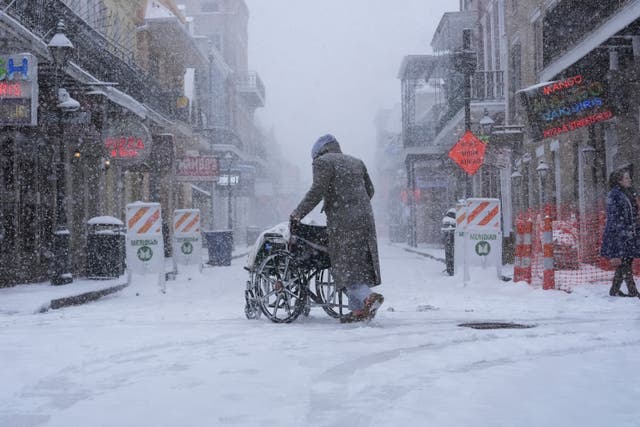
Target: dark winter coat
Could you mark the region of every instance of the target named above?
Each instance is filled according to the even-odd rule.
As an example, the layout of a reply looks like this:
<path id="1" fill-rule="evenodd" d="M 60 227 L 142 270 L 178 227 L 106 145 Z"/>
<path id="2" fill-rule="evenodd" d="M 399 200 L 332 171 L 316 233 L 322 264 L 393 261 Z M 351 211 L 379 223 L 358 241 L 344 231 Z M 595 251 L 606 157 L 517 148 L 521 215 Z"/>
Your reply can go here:
<path id="1" fill-rule="evenodd" d="M 342 287 L 355 284 L 365 284 L 369 286 L 375 286 L 381 283 L 376 233 L 373 213 L 370 200 L 374 193 L 374 188 L 364 164 L 361 160 L 341 153 L 339 146 L 335 143 L 324 153 L 315 158 L 313 162 L 313 182 L 310 189 L 291 215 L 297 218 L 304 218 L 320 201 L 324 200 L 323 209 L 327 217 L 328 246 L 332 267 L 331 272 L 337 286 Z"/>
<path id="2" fill-rule="evenodd" d="M 640 225 L 638 221 L 638 207 L 634 197 L 629 192 L 625 192 L 620 186 L 616 186 L 609 193 L 607 197 L 606 208 L 606 222 L 601 249 L 601 255 L 608 258 L 635 258 L 640 257 Z"/>

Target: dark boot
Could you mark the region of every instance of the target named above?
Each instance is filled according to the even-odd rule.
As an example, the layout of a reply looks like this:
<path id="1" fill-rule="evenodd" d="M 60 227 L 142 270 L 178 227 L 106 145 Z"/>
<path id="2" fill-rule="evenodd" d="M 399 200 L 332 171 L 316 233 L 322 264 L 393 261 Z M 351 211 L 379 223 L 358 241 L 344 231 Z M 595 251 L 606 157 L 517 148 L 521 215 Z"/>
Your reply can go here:
<path id="1" fill-rule="evenodd" d="M 609 295 L 612 296 L 625 296 L 627 295 L 620 291 L 621 285 L 623 281 L 623 274 L 621 266 L 619 266 L 616 270 L 612 281 L 612 285 L 609 291 Z"/>
<path id="2" fill-rule="evenodd" d="M 640 297 L 635 283 L 632 277 L 631 279 L 627 279 L 628 296 L 633 297 Z"/>

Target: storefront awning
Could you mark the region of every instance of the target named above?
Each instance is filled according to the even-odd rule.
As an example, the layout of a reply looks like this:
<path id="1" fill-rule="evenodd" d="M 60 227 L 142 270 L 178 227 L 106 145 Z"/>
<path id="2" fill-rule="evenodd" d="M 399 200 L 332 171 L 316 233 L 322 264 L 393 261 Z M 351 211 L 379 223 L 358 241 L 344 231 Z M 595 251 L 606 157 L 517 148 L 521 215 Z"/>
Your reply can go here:
<path id="1" fill-rule="evenodd" d="M 640 17 L 640 2 L 634 1 L 621 8 L 617 13 L 603 23 L 602 25 L 591 32 L 566 53 L 558 58 L 541 71 L 540 76 L 540 81 L 546 81 L 554 79 L 563 71 L 578 61 L 607 40 L 632 23 Z"/>

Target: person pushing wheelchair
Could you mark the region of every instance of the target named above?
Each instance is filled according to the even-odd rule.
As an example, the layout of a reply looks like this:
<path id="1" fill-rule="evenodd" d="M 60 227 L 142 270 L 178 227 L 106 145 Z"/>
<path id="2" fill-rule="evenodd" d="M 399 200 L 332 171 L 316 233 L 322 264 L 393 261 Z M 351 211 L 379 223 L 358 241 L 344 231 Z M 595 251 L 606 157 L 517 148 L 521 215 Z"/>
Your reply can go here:
<path id="1" fill-rule="evenodd" d="M 342 153 L 339 143 L 333 135 L 327 134 L 320 137 L 314 144 L 311 152 L 313 173 L 313 181 L 311 187 L 290 216 L 291 222 L 299 222 L 324 199 L 322 210 L 327 217 L 328 251 L 332 266 L 331 273 L 338 289 L 344 288 L 348 296 L 350 313 L 341 317 L 340 322 L 346 323 L 372 320 L 385 298 L 380 293 L 372 292 L 370 288 L 381 285 L 378 250 L 374 216 L 370 200 L 375 192 L 363 160 Z"/>

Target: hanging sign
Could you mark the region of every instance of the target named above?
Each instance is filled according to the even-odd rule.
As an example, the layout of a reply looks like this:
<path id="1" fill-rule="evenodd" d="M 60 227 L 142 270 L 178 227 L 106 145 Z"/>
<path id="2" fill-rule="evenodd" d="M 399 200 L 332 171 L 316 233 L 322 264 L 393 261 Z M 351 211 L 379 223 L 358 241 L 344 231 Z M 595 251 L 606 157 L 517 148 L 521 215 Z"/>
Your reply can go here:
<path id="1" fill-rule="evenodd" d="M 151 148 L 151 136 L 147 127 L 138 120 L 126 117 L 120 117 L 110 120 L 103 134 L 103 144 L 110 158 L 116 161 L 131 163 L 140 163 L 148 159 Z"/>
<path id="2" fill-rule="evenodd" d="M 486 144 L 479 139 L 470 131 L 466 131 L 464 135 L 459 140 L 451 149 L 447 155 L 455 162 L 469 175 L 474 175 L 483 164 L 486 147 Z"/>
<path id="3" fill-rule="evenodd" d="M 37 58 L 28 53 L 6 55 L 0 54 L 0 126 L 37 126 L 38 84 Z"/>
<path id="4" fill-rule="evenodd" d="M 576 75 L 562 80 L 543 83 L 518 91 L 522 103 L 526 109 L 529 123 L 534 139 L 539 140 L 552 137 L 614 118 L 614 113 L 608 101 L 606 84 L 598 81 L 591 81 L 582 75 Z"/>
<path id="5" fill-rule="evenodd" d="M 190 156 L 177 159 L 176 179 L 180 181 L 214 181 L 218 180 L 218 159 L 214 156 Z"/>

